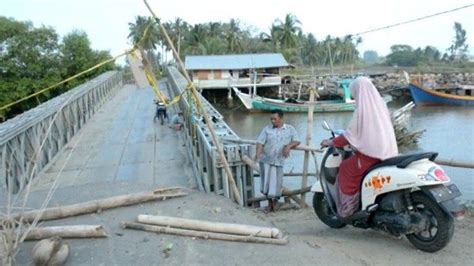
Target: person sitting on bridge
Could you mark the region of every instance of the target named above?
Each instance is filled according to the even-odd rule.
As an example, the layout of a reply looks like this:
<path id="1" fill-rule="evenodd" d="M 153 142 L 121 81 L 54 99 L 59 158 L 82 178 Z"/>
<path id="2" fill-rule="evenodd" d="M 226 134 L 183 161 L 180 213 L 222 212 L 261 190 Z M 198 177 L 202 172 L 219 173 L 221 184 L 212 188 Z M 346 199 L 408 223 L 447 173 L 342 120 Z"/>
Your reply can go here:
<path id="1" fill-rule="evenodd" d="M 171 127 L 175 128 L 177 130 L 181 130 L 181 128 L 184 124 L 184 121 L 183 112 L 179 111 L 178 113 L 174 115 L 171 119 L 170 126 Z"/>
<path id="2" fill-rule="evenodd" d="M 260 191 L 268 198 L 268 205 L 265 211 L 267 212 L 275 210 L 275 206 L 282 194 L 283 174 L 283 168 L 285 160 L 289 155 L 292 148 L 296 147 L 301 143 L 298 140 L 297 133 L 294 127 L 284 123 L 283 119 L 284 113 L 280 110 L 272 110 L 271 121 L 272 125 L 268 125 L 262 130 L 257 139 L 257 145 L 255 161 L 260 163 L 260 168 L 261 180 Z"/>
<path id="3" fill-rule="evenodd" d="M 334 146 L 338 148 L 342 148 L 347 145 L 351 146 L 355 153 L 341 163 L 337 177 L 337 197 L 336 202 L 338 214 L 342 217 L 347 217 L 353 214 L 359 207 L 359 202 L 361 182 L 364 173 L 372 166 L 388 158 L 399 155 L 393 126 L 388 109 L 384 101 L 375 87 L 369 79 L 365 77 L 359 77 L 350 84 L 350 91 L 355 100 L 357 108 L 354 113 L 350 124 L 346 131 L 341 135 L 331 140 L 329 139 L 322 141 L 321 146 Z"/>

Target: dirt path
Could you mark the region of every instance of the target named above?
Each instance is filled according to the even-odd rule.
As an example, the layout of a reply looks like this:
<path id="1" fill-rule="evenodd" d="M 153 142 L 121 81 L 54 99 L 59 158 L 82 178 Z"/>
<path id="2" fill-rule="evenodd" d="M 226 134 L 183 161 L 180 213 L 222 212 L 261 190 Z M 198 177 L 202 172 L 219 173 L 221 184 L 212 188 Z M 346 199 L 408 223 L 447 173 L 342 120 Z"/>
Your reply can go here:
<path id="1" fill-rule="evenodd" d="M 381 232 L 353 228 L 349 226 L 343 229 L 330 229 L 318 220 L 311 209 L 287 211 L 267 215 L 258 210 L 238 207 L 229 200 L 223 197 L 191 191 L 190 195 L 186 197 L 162 202 L 149 203 L 106 211 L 99 214 L 86 215 L 45 223 L 45 225 L 74 224 L 103 224 L 109 235 L 108 239 L 82 240 L 68 240 L 71 245 L 71 255 L 68 265 L 154 265 L 158 264 L 177 265 L 271 265 L 310 265 L 319 264 L 344 265 L 464 265 L 473 258 L 474 217 L 468 217 L 463 221 L 456 223 L 455 235 L 449 246 L 434 255 L 416 250 L 405 238 L 398 239 Z M 120 221 L 133 221 L 138 214 L 152 214 L 201 219 L 222 222 L 229 222 L 278 227 L 289 236 L 290 243 L 285 246 L 240 243 L 209 240 L 204 240 L 121 229 L 119 225 Z M 151 189 L 149 186 L 135 183 L 98 183 L 64 188 L 57 192 L 52 204 L 66 204 L 132 192 Z M 18 257 L 20 265 L 29 264 L 31 260 L 30 251 L 35 242 L 28 242 L 23 245 Z M 162 250 L 172 244 L 170 255 L 167 259 Z M 32 199 L 43 197 L 45 191 L 36 191 Z"/>

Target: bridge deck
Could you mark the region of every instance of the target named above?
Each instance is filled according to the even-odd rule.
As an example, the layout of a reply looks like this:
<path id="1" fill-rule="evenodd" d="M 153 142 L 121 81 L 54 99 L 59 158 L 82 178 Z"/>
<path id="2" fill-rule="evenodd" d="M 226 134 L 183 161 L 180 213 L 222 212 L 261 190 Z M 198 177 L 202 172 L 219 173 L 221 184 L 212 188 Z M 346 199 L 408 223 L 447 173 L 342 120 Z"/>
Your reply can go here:
<path id="1" fill-rule="evenodd" d="M 60 186 L 66 186 L 105 181 L 128 182 L 135 182 L 158 186 L 189 186 L 192 179 L 191 172 L 181 171 L 186 164 L 186 156 L 180 141 L 179 133 L 165 125 L 161 126 L 159 122 L 153 123 L 153 117 L 155 108 L 152 91 L 147 89 L 139 89 L 131 85 L 126 85 L 116 96 L 103 106 L 100 110 L 71 141 L 61 153 L 57 155 L 56 160 L 45 172 L 36 179 L 34 189 L 47 189 L 63 167 L 59 180 Z"/>

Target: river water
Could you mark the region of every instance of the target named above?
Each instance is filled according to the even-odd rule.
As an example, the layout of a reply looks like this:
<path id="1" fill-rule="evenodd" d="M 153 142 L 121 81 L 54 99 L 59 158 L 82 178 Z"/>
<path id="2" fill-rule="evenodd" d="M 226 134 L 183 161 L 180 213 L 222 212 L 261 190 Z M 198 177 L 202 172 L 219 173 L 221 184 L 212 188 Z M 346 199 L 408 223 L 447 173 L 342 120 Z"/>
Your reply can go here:
<path id="1" fill-rule="evenodd" d="M 466 107 L 439 107 L 417 106 L 411 111 L 409 126 L 411 130 L 426 130 L 416 147 L 402 151 L 406 153 L 426 151 L 434 151 L 439 153 L 439 158 L 470 161 L 474 161 L 474 108 Z M 250 113 L 243 109 L 232 110 L 219 108 L 231 128 L 242 138 L 255 139 L 262 128 L 270 123 L 270 113 Z M 353 113 L 325 113 L 321 114 L 315 113 L 313 125 L 313 146 L 317 146 L 325 138 L 329 138 L 330 134 L 321 128 L 321 121 L 326 120 L 336 129 L 343 129 L 348 125 Z M 448 167 L 443 167 L 448 174 L 460 189 L 463 194 L 462 199 L 474 201 L 474 170 Z M 287 113 L 285 117 L 285 122 L 294 126 L 298 132 L 300 139 L 304 144 L 307 128 L 307 114 L 301 113 Z M 301 173 L 303 168 L 303 152 L 293 151 L 285 166 L 285 172 Z M 285 177 L 284 185 L 290 188 L 299 188 L 301 184 L 301 177 Z M 404 102 L 390 102 L 389 107 L 392 111 L 402 106 Z M 309 166 L 310 172 L 315 173 L 314 162 Z M 310 177 L 309 182 L 313 183 L 315 179 Z M 321 159 L 319 155 L 318 162 Z"/>

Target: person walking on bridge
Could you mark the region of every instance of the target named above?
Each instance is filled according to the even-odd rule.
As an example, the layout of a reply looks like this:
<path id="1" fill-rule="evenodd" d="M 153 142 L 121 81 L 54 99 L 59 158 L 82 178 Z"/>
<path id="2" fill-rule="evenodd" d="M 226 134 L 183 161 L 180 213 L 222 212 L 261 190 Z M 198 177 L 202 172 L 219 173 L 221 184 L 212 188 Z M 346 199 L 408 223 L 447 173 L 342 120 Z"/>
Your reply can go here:
<path id="1" fill-rule="evenodd" d="M 282 194 L 283 172 L 283 167 L 286 159 L 289 155 L 291 149 L 296 147 L 301 143 L 298 140 L 297 133 L 294 127 L 284 123 L 283 119 L 284 113 L 280 110 L 273 110 L 271 116 L 271 125 L 264 127 L 257 139 L 257 143 L 255 161 L 260 163 L 260 168 L 261 180 L 260 191 L 268 198 L 268 205 L 265 211 L 275 211 L 275 206 Z"/>

